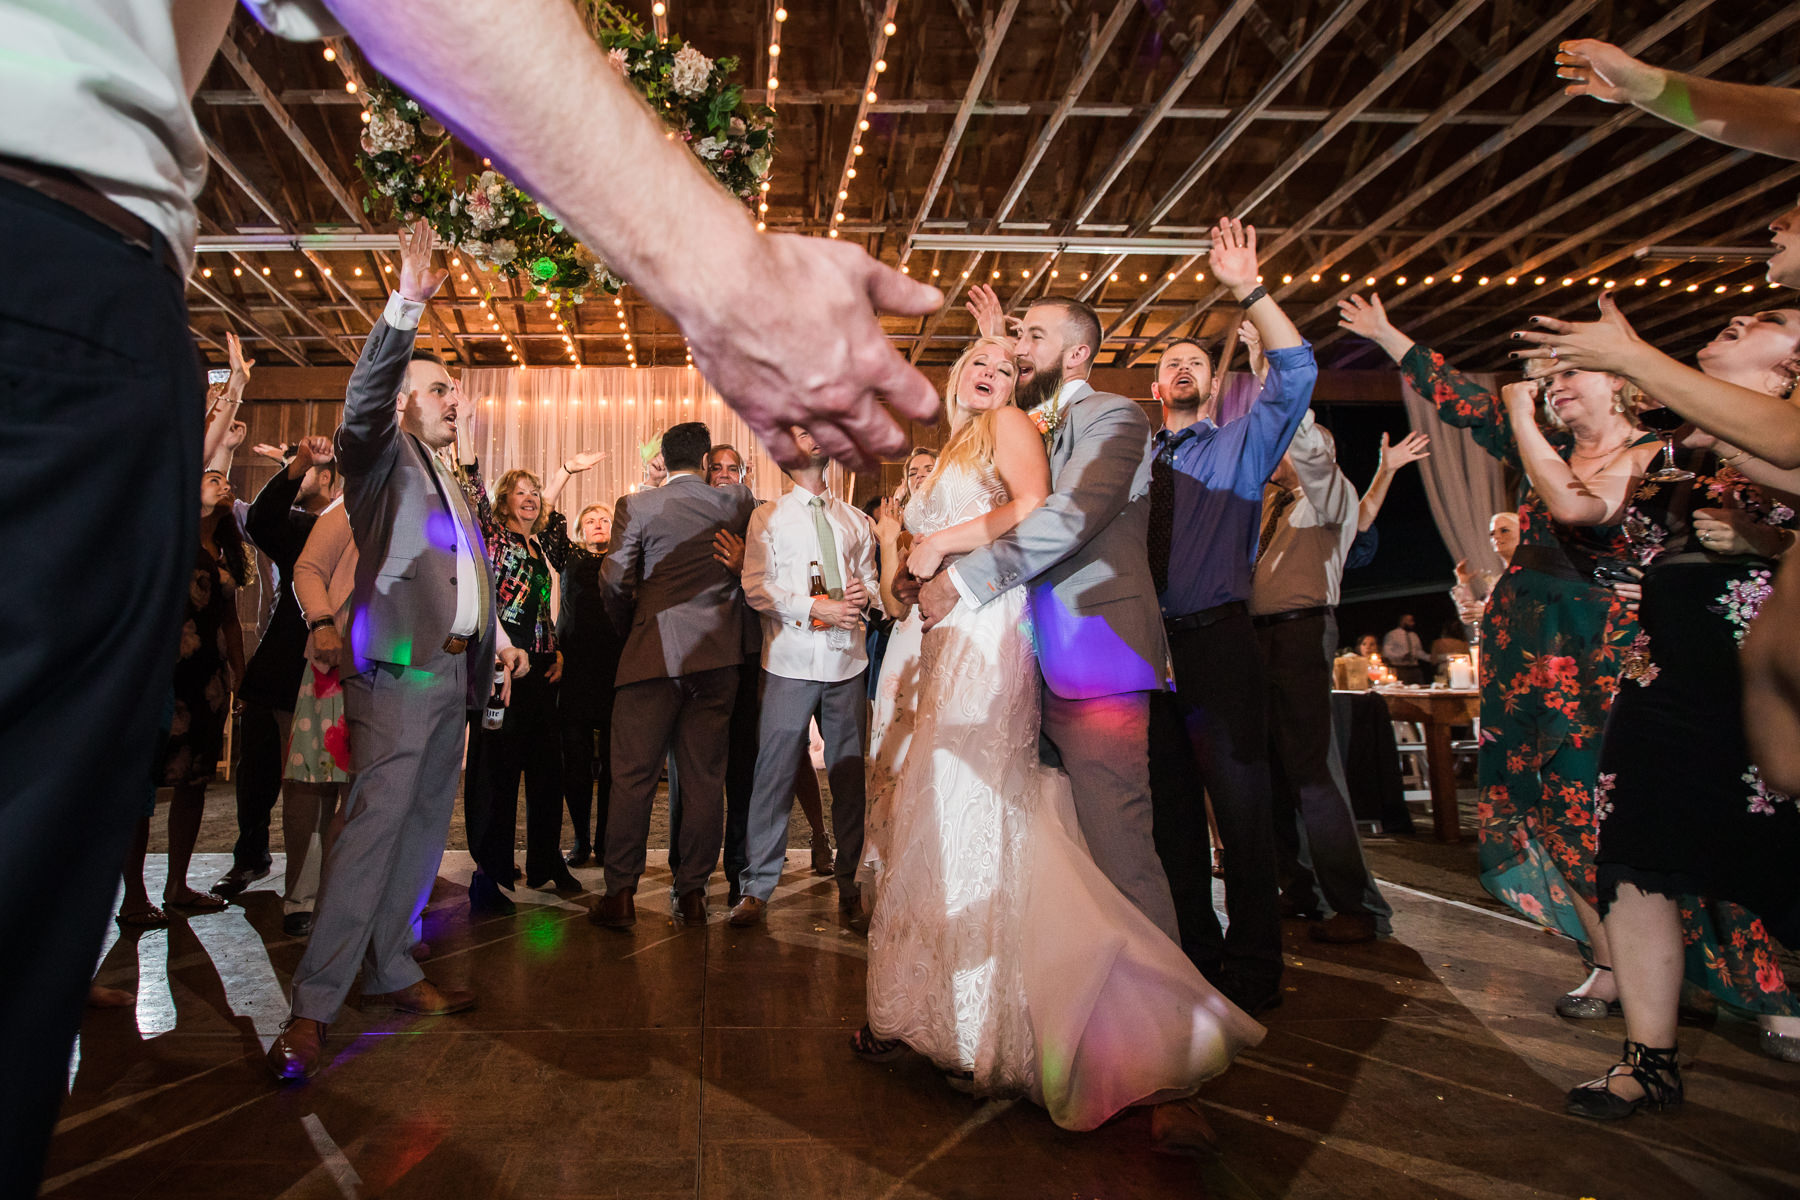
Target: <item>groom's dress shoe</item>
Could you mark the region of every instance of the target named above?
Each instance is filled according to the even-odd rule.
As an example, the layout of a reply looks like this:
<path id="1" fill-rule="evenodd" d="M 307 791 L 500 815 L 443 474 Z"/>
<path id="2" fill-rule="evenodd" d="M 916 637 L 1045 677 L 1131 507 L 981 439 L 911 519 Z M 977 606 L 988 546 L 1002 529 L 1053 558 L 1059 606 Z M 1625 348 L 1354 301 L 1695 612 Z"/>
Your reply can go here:
<path id="1" fill-rule="evenodd" d="M 675 904 L 675 914 L 682 923 L 688 925 L 705 925 L 707 921 L 707 908 L 704 888 L 697 888 L 680 895 Z"/>
<path id="2" fill-rule="evenodd" d="M 1312 941 L 1325 944 L 1346 945 L 1374 942 L 1378 935 L 1376 917 L 1371 914 L 1335 913 L 1330 918 L 1312 923 L 1308 930 L 1308 936 Z"/>
<path id="3" fill-rule="evenodd" d="M 744 896 L 731 911 L 728 922 L 732 927 L 743 928 L 753 926 L 762 922 L 766 911 L 766 902 L 753 896 Z"/>
<path id="4" fill-rule="evenodd" d="M 283 1031 L 272 1044 L 266 1056 L 267 1064 L 277 1080 L 283 1082 L 298 1082 L 307 1080 L 316 1074 L 323 1062 L 326 1024 L 297 1016 L 284 1023 Z"/>
<path id="5" fill-rule="evenodd" d="M 476 998 L 472 992 L 459 989 L 439 989 L 427 979 L 422 979 L 408 987 L 394 992 L 363 996 L 361 1007 L 366 1010 L 390 1009 L 414 1015 L 433 1016 L 449 1015 L 475 1008 Z"/>
<path id="6" fill-rule="evenodd" d="M 626 887 L 602 896 L 599 901 L 590 911 L 588 920 L 596 926 L 619 929 L 627 928 L 635 923 L 635 887 Z"/>
<path id="7" fill-rule="evenodd" d="M 1164 1154 L 1203 1156 L 1216 1154 L 1219 1149 L 1217 1137 L 1195 1100 L 1191 1098 L 1153 1106 L 1151 1114 L 1152 1149 Z"/>
<path id="8" fill-rule="evenodd" d="M 255 867 L 234 867 L 218 880 L 211 890 L 217 895 L 228 898 L 233 897 L 243 892 L 252 884 L 270 875 L 272 871 L 272 863 L 266 860 L 262 865 Z"/>
<path id="9" fill-rule="evenodd" d="M 495 880 L 477 870 L 471 879 L 468 891 L 470 917 L 497 916 L 512 916 L 516 911 L 516 906 L 512 900 L 503 894 Z"/>

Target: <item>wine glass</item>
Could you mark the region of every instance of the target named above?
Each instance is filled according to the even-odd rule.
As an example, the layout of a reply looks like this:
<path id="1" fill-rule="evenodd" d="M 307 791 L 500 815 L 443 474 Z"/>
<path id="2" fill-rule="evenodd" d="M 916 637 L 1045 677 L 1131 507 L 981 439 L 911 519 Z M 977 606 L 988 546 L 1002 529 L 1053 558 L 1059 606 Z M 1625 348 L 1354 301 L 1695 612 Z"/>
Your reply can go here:
<path id="1" fill-rule="evenodd" d="M 1638 410 L 1637 416 L 1639 421 L 1658 435 L 1662 442 L 1664 466 L 1647 474 L 1647 479 L 1657 482 L 1676 482 L 1695 479 L 1694 473 L 1676 466 L 1673 454 L 1675 432 L 1687 423 L 1686 419 L 1670 408 L 1660 406 Z"/>

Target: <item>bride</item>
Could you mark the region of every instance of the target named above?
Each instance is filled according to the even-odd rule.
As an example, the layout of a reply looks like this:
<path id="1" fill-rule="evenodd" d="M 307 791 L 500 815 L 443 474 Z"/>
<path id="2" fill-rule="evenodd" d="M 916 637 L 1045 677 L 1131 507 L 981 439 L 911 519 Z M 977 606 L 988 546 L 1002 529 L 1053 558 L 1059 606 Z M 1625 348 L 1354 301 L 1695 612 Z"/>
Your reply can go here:
<path id="1" fill-rule="evenodd" d="M 962 604 L 923 637 L 911 741 L 896 774 L 877 779 L 869 830 L 880 860 L 869 940 L 868 1023 L 851 1038 L 854 1052 L 880 1062 L 912 1050 L 927 1056 L 965 1090 L 985 1095 L 1023 1095 L 1044 1106 L 1060 1127 L 1092 1130 L 1127 1106 L 1186 1097 L 1265 1031 L 1208 985 L 1180 949 L 1106 880 L 1082 842 L 1066 776 L 1038 765 L 1039 682 L 1023 586 L 977 609 Z M 1011 529 L 1050 493 L 1050 470 L 1042 436 L 1031 418 L 1011 404 L 1015 371 L 1009 343 L 982 337 L 958 360 L 949 377 L 947 407 L 954 429 L 932 473 L 905 513 L 914 540 L 906 567 L 921 578 Z M 904 615 L 886 572 L 882 600 L 892 615 Z"/>

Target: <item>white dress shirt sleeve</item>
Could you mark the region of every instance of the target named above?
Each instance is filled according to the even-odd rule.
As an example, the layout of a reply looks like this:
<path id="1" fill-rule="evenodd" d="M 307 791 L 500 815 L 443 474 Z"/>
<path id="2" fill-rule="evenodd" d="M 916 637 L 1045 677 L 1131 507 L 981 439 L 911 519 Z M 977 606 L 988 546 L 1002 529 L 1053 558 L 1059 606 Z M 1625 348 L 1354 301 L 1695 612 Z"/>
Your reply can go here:
<path id="1" fill-rule="evenodd" d="M 747 602 L 760 613 L 773 616 L 784 625 L 806 628 L 810 619 L 813 597 L 801 593 L 791 585 L 792 565 L 782 561 L 776 547 L 777 540 L 771 529 L 772 519 L 784 506 L 778 502 L 758 507 L 753 513 L 747 529 L 742 584 Z"/>
<path id="2" fill-rule="evenodd" d="M 392 292 L 383 313 L 384 320 L 393 328 L 400 330 L 412 330 L 417 329 L 426 306 L 425 303 L 407 300 L 397 292 Z"/>
<path id="3" fill-rule="evenodd" d="M 980 603 L 974 593 L 962 579 L 954 565 L 946 569 L 949 579 L 957 591 L 962 601 L 973 607 L 979 607 Z"/>

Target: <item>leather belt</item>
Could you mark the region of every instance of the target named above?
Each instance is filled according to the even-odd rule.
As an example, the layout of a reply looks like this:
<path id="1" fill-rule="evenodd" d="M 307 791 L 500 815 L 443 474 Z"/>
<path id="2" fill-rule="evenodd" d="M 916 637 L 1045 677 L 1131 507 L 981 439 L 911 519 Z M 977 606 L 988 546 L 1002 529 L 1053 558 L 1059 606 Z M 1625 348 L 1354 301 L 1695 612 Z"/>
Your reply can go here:
<path id="1" fill-rule="evenodd" d="M 1171 634 L 1205 628 L 1231 617 L 1248 614 L 1248 604 L 1243 601 L 1231 601 L 1185 615 L 1164 620 L 1165 630 Z"/>
<path id="2" fill-rule="evenodd" d="M 470 644 L 470 638 L 452 635 L 445 640 L 443 647 L 445 653 L 453 656 L 463 654 Z"/>
<path id="3" fill-rule="evenodd" d="M 112 200 L 74 173 L 64 169 L 0 154 L 0 178 L 30 189 L 60 204 L 73 209 L 117 234 L 127 243 L 148 253 L 179 278 L 185 274 L 168 240 L 150 224 Z"/>
<path id="4" fill-rule="evenodd" d="M 1314 606 L 1254 616 L 1252 620 L 1256 627 L 1265 627 L 1279 623 L 1317 616 L 1329 616 L 1335 613 L 1335 606 Z"/>

